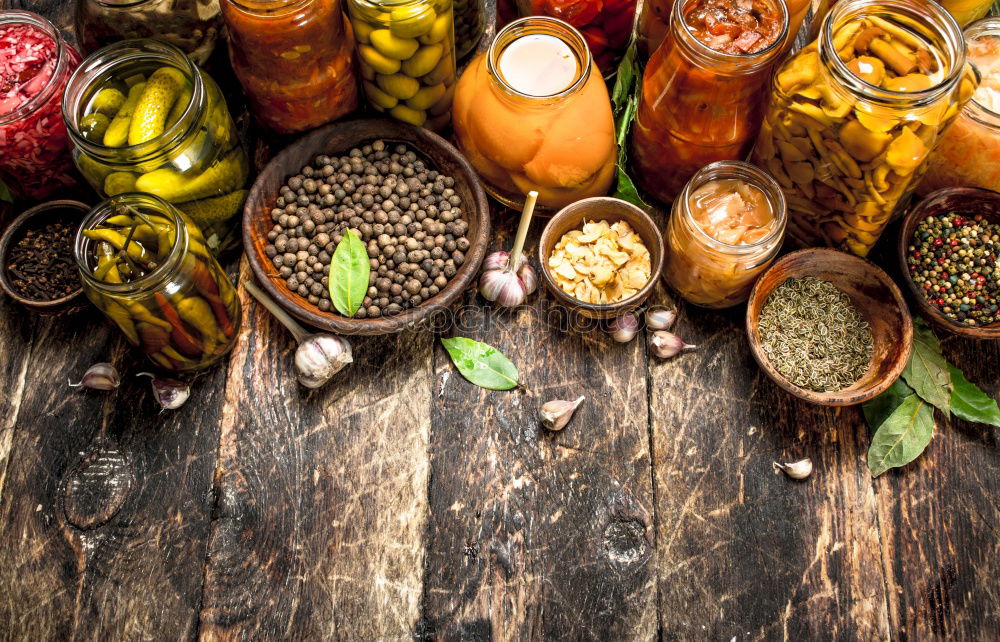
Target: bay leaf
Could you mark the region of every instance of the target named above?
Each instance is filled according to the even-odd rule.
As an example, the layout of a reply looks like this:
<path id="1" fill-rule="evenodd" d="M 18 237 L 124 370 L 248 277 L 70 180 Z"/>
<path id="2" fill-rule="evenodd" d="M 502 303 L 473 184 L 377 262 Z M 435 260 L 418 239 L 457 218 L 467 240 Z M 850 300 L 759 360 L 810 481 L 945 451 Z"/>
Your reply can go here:
<path id="1" fill-rule="evenodd" d="M 517 368 L 502 352 L 487 344 L 463 337 L 442 338 L 441 341 L 459 372 L 472 383 L 484 388 L 494 390 L 508 390 L 517 386 L 519 378 Z"/>
<path id="2" fill-rule="evenodd" d="M 328 287 L 333 305 L 338 312 L 349 317 L 354 316 L 364 300 L 369 286 L 370 266 L 369 258 L 364 243 L 352 230 L 344 234 L 334 252 L 329 269 Z"/>
<path id="3" fill-rule="evenodd" d="M 961 370 L 949 364 L 950 375 L 953 387 L 951 401 L 951 408 L 954 415 L 964 420 L 992 425 L 1000 427 L 1000 410 L 996 401 L 974 384 L 967 380 Z"/>
<path id="4" fill-rule="evenodd" d="M 939 342 L 933 332 L 923 321 L 918 319 L 914 323 L 913 351 L 907 364 L 902 373 L 902 377 L 924 401 L 936 407 L 947 415 L 951 410 L 952 382 L 947 362 L 942 355 Z"/>
<path id="5" fill-rule="evenodd" d="M 934 421 L 933 408 L 916 394 L 911 394 L 899 405 L 879 427 L 872 439 L 868 454 L 868 466 L 873 476 L 877 477 L 889 469 L 903 466 L 911 462 L 922 453 L 932 438 L 934 429 Z"/>
<path id="6" fill-rule="evenodd" d="M 885 391 L 876 397 L 864 403 L 862 408 L 867 424 L 872 432 L 876 431 L 906 398 L 915 393 L 900 377 Z"/>

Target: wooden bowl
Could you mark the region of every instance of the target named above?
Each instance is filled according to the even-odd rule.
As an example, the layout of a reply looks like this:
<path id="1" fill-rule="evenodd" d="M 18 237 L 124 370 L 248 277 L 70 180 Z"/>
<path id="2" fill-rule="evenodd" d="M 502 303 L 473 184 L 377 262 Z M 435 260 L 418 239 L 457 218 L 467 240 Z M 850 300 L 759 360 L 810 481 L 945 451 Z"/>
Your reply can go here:
<path id="1" fill-rule="evenodd" d="M 864 259 L 835 250 L 814 248 L 797 251 L 782 257 L 760 276 L 751 292 L 746 313 L 747 332 L 753 356 L 765 373 L 781 387 L 795 396 L 812 403 L 830 406 L 847 406 L 864 402 L 886 390 L 898 377 L 908 361 L 912 347 L 913 331 L 912 320 L 899 289 L 883 270 Z M 873 338 L 873 359 L 866 373 L 850 387 L 834 392 L 817 392 L 792 384 L 773 367 L 763 352 L 758 324 L 761 310 L 773 290 L 787 278 L 814 277 L 828 281 L 847 294 L 871 327 Z"/>
<path id="2" fill-rule="evenodd" d="M 83 296 L 82 282 L 80 288 L 68 295 L 54 300 L 44 301 L 27 298 L 17 293 L 14 289 L 7 271 L 7 262 L 8 254 L 23 232 L 42 225 L 55 219 L 64 219 L 70 223 L 78 225 L 91 208 L 82 202 L 71 200 L 55 200 L 39 204 L 27 210 L 13 220 L 0 237 L 0 288 L 10 298 L 28 308 L 43 314 L 53 314 L 75 306 L 83 307 Z M 70 268 L 75 274 L 77 269 L 70 255 Z"/>
<path id="3" fill-rule="evenodd" d="M 252 268 L 262 287 L 288 312 L 309 325 L 339 334 L 352 335 L 379 335 L 420 327 L 437 311 L 447 308 L 474 280 L 486 252 L 490 231 L 489 205 L 481 184 L 473 168 L 451 144 L 432 132 L 395 121 L 378 119 L 341 122 L 320 128 L 302 137 L 273 158 L 260 174 L 250 190 L 244 209 L 243 226 L 244 245 Z M 455 191 L 462 198 L 464 215 L 469 225 L 467 234 L 470 244 L 463 263 L 454 276 L 438 294 L 394 316 L 360 319 L 344 317 L 335 311 L 323 312 L 289 288 L 265 253 L 267 234 L 273 226 L 270 214 L 280 189 L 289 177 L 299 172 L 303 166 L 312 164 L 317 155 L 340 155 L 377 139 L 390 143 L 404 143 L 423 157 L 428 166 L 455 179 Z"/>
<path id="4" fill-rule="evenodd" d="M 543 281 L 558 303 L 589 318 L 607 320 L 616 318 L 639 307 L 652 293 L 662 270 L 664 258 L 664 241 L 656 224 L 650 216 L 641 209 L 625 201 L 610 197 L 591 197 L 570 204 L 555 214 L 547 223 L 543 230 L 538 250 L 538 258 Z M 555 246 L 564 234 L 572 230 L 582 228 L 583 222 L 607 220 L 610 224 L 624 219 L 640 237 L 650 253 L 651 265 L 651 276 L 649 281 L 638 293 L 627 299 L 611 304 L 590 304 L 581 301 L 563 291 L 555 282 L 549 270 L 548 259 Z"/>
<path id="5" fill-rule="evenodd" d="M 901 229 L 897 249 L 901 272 L 919 312 L 924 317 L 943 330 L 966 338 L 991 340 L 1000 339 L 1000 322 L 978 327 L 969 327 L 947 317 L 927 300 L 919 287 L 915 284 L 910 276 L 907 264 L 908 248 L 919 221 L 927 216 L 951 212 L 967 216 L 981 215 L 994 224 L 1000 223 L 1000 193 L 984 189 L 983 188 L 944 188 L 931 193 L 921 201 L 905 216 Z"/>

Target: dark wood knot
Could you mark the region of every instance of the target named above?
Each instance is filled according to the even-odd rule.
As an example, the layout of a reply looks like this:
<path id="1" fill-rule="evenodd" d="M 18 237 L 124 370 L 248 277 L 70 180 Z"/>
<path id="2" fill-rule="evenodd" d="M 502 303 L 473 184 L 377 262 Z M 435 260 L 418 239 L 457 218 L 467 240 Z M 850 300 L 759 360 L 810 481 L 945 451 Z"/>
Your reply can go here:
<path id="1" fill-rule="evenodd" d="M 603 540 L 603 548 L 610 561 L 622 564 L 630 564 L 636 562 L 644 557 L 648 550 L 645 534 L 645 527 L 640 521 L 633 519 L 615 519 L 605 528 Z"/>
<path id="2" fill-rule="evenodd" d="M 72 471 L 67 478 L 64 487 L 64 508 L 67 522 L 77 528 L 83 530 L 91 530 L 105 524 L 118 512 L 134 485 L 135 477 L 131 466 L 123 453 L 113 448 L 96 450 L 83 459 Z"/>

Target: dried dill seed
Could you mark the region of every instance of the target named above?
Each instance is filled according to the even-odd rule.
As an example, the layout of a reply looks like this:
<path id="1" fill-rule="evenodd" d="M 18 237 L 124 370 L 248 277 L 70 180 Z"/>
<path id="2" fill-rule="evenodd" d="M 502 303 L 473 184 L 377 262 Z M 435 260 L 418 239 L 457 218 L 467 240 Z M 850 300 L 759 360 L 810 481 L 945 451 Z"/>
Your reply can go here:
<path id="1" fill-rule="evenodd" d="M 830 392 L 847 388 L 862 377 L 870 364 L 873 352 L 873 340 L 870 326 L 853 304 L 848 296 L 831 283 L 814 277 L 787 279 L 770 294 L 761 311 L 759 322 L 759 331 L 763 350 L 769 361 L 783 376 L 796 385 L 818 392 Z"/>

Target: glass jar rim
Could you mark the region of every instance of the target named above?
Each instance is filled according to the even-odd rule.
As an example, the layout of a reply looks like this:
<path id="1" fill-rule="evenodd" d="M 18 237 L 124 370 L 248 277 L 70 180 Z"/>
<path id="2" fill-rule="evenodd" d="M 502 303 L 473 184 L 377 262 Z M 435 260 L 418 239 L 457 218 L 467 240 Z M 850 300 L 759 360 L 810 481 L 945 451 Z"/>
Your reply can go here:
<path id="1" fill-rule="evenodd" d="M 315 0 L 220 0 L 221 2 L 230 4 L 240 11 L 252 15 L 256 18 L 268 18 L 283 17 L 288 13 L 306 5 L 310 4 Z"/>
<path id="2" fill-rule="evenodd" d="M 188 247 L 188 235 L 186 222 L 178 210 L 164 200 L 152 194 L 137 192 L 126 192 L 107 199 L 98 204 L 85 216 L 78 229 L 74 242 L 74 258 L 78 268 L 85 281 L 90 285 L 109 292 L 127 294 L 153 290 L 171 275 L 179 264 Z M 166 259 L 151 272 L 137 280 L 124 283 L 109 283 L 94 278 L 91 267 L 87 262 L 87 251 L 95 242 L 84 235 L 83 231 L 93 229 L 108 218 L 120 214 L 119 206 L 143 207 L 155 211 L 157 215 L 169 216 L 176 230 L 174 243 Z"/>
<path id="3" fill-rule="evenodd" d="M 970 43 L 986 37 L 995 38 L 1000 42 L 1000 16 L 988 16 L 970 24 L 962 31 L 967 47 Z M 974 93 L 963 111 L 977 122 L 992 128 L 1000 128 L 1000 113 L 984 105 L 975 99 Z M 975 63 L 969 61 L 970 65 L 981 79 L 982 75 Z M 994 119 L 994 122 L 985 122 L 990 118 Z M 978 115 L 977 111 L 986 112 Z"/>
<path id="4" fill-rule="evenodd" d="M 715 50 L 699 40 L 685 20 L 683 15 L 684 7 L 691 0 L 676 0 L 671 10 L 670 21 L 670 29 L 679 31 L 684 37 L 684 43 L 694 53 L 702 58 L 724 64 L 731 64 L 741 66 L 749 64 L 753 65 L 774 63 L 774 57 L 783 50 L 787 40 L 792 37 L 789 33 L 790 23 L 790 17 L 785 0 L 771 0 L 773 6 L 782 14 L 782 29 L 777 39 L 769 46 L 759 51 L 749 54 L 729 54 Z"/>
<path id="5" fill-rule="evenodd" d="M 837 3 L 824 19 L 817 42 L 821 61 L 834 72 L 845 89 L 868 100 L 885 105 L 893 105 L 903 101 L 920 106 L 929 105 L 951 90 L 960 80 L 965 61 L 965 44 L 961 29 L 949 12 L 934 0 L 881 0 L 874 5 L 868 0 L 844 0 Z M 959 54 L 949 61 L 951 69 L 941 82 L 925 90 L 908 92 L 890 90 L 868 83 L 853 73 L 839 55 L 830 55 L 835 49 L 833 45 L 834 27 L 850 19 L 873 13 L 872 9 L 877 9 L 881 12 L 906 16 L 917 22 L 919 17 L 937 35 L 944 44 L 951 44 L 951 48 Z"/>
<path id="6" fill-rule="evenodd" d="M 547 16 L 527 16 L 513 21 L 508 24 L 495 35 L 486 52 L 486 62 L 490 76 L 502 87 L 505 92 L 520 98 L 546 101 L 564 98 L 575 93 L 584 86 L 589 79 L 592 65 L 592 56 L 584 38 L 580 32 L 567 22 Z M 509 84 L 498 69 L 499 58 L 509 45 L 521 37 L 532 34 L 531 32 L 519 33 L 525 29 L 540 28 L 550 27 L 555 33 L 548 34 L 560 39 L 573 51 L 579 62 L 581 71 L 573 83 L 561 91 L 553 94 L 540 96 L 523 93 Z"/>
<path id="7" fill-rule="evenodd" d="M 398 7 L 410 5 L 433 5 L 432 0 L 350 0 L 351 4 L 365 7 L 371 9 L 377 10 L 383 7 Z M 307 2 L 312 0 L 303 0 Z"/>
<path id="8" fill-rule="evenodd" d="M 677 197 L 677 205 L 683 212 L 684 220 L 688 227 L 693 229 L 700 240 L 713 249 L 729 253 L 750 254 L 771 243 L 777 238 L 783 236 L 788 218 L 786 201 L 783 190 L 773 177 L 759 167 L 743 161 L 725 160 L 713 162 L 701 168 L 686 184 Z M 711 236 L 694 220 L 689 204 L 689 199 L 694 191 L 709 181 L 728 178 L 742 180 L 761 190 L 775 214 L 776 224 L 772 230 L 759 241 L 749 244 L 732 245 L 718 240 Z M 774 248 L 780 247 L 780 242 Z"/>
<path id="9" fill-rule="evenodd" d="M 68 61 L 68 55 L 69 46 L 55 25 L 44 17 L 33 12 L 21 10 L 0 11 L 0 26 L 24 24 L 38 28 L 53 40 L 56 46 L 56 63 L 51 76 L 42 89 L 37 93 L 12 111 L 5 114 L 0 114 L 0 127 L 24 118 L 44 106 L 51 97 L 64 74 Z"/>
<path id="10" fill-rule="evenodd" d="M 172 149 L 183 143 L 189 134 L 198 124 L 191 118 L 198 106 L 203 104 L 206 99 L 206 90 L 199 70 L 192 60 L 177 47 L 165 41 L 150 39 L 133 39 L 117 42 L 100 49 L 89 56 L 81 63 L 69 78 L 62 101 L 62 118 L 75 145 L 90 154 L 103 158 L 128 154 L 130 164 Z M 93 76 L 106 77 L 114 68 L 147 58 L 172 66 L 185 75 L 192 85 L 192 92 L 187 106 L 177 121 L 152 140 L 137 144 L 109 147 L 86 138 L 79 129 L 81 102 L 84 95 L 94 82 Z"/>

